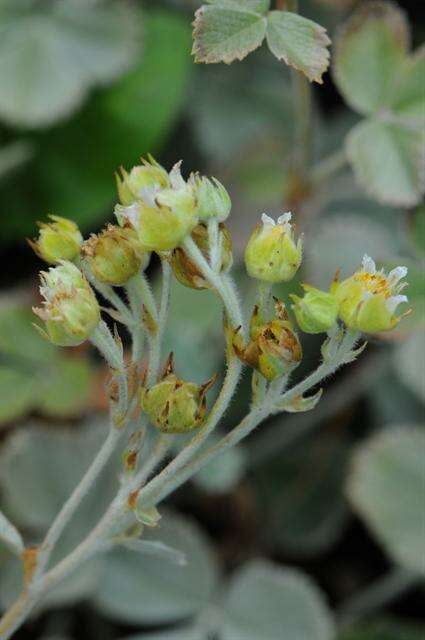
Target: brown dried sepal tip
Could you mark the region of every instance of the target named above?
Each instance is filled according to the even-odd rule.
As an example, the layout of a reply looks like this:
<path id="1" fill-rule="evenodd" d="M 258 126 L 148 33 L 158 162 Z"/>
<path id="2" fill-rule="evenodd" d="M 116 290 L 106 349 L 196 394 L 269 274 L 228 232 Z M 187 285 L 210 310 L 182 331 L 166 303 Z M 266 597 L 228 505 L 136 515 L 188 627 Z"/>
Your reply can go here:
<path id="1" fill-rule="evenodd" d="M 137 489 L 129 494 L 127 501 L 128 507 L 134 512 L 137 506 L 137 499 L 141 489 Z"/>

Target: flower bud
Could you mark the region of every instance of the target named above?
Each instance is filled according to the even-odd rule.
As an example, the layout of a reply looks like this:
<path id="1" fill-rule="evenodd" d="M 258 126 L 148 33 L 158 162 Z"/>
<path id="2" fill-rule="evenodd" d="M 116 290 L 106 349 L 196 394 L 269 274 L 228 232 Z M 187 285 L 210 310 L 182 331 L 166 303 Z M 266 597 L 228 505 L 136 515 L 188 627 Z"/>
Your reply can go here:
<path id="1" fill-rule="evenodd" d="M 191 382 L 186 382 L 177 378 L 173 371 L 172 359 L 170 359 L 162 380 L 150 388 L 142 390 L 142 408 L 147 414 L 151 422 L 161 431 L 165 433 L 185 433 L 201 426 L 204 420 L 206 411 L 206 394 L 209 388 L 214 384 L 215 377 L 202 385 Z"/>
<path id="2" fill-rule="evenodd" d="M 197 211 L 200 221 L 207 221 L 212 218 L 216 218 L 219 222 L 223 222 L 229 215 L 231 208 L 231 202 L 229 194 L 223 185 L 215 178 L 210 179 L 206 177 L 201 177 L 195 174 L 191 179 L 194 184 L 198 207 Z"/>
<path id="3" fill-rule="evenodd" d="M 128 206 L 141 199 L 142 199 L 144 189 L 157 189 L 168 188 L 170 185 L 170 180 L 167 172 L 153 157 L 149 155 L 148 160 L 142 159 L 142 165 L 136 166 L 131 169 L 129 173 L 122 168 L 120 169 L 121 175 L 116 174 L 117 188 L 120 201 L 122 205 Z"/>
<path id="4" fill-rule="evenodd" d="M 44 321 L 46 331 L 40 330 L 51 342 L 59 346 L 76 346 L 84 342 L 93 332 L 100 320 L 100 309 L 95 295 L 85 277 L 73 263 L 62 261 L 60 265 L 40 274 L 41 281 L 40 292 L 44 299 L 42 308 L 33 308 L 34 313 Z"/>
<path id="5" fill-rule="evenodd" d="M 263 375 L 266 379 L 270 381 L 288 374 L 301 363 L 302 351 L 298 337 L 289 321 L 283 303 L 276 301 L 276 318 L 268 322 L 263 323 L 260 319 L 258 305 L 255 305 L 250 327 L 250 340 L 247 346 L 242 350 L 235 339 L 233 343 L 234 350 L 240 359 Z"/>
<path id="6" fill-rule="evenodd" d="M 169 174 L 170 187 L 161 188 L 156 185 L 142 189 L 140 199 L 129 206 L 125 207 L 117 205 L 115 213 L 121 225 L 123 219 L 127 219 L 136 231 L 141 244 L 147 251 L 165 251 L 176 248 L 196 225 L 198 221 L 196 210 L 196 200 L 192 186 L 184 181 L 180 172 L 180 164 L 178 163 Z"/>
<path id="7" fill-rule="evenodd" d="M 122 228 L 117 226 L 109 225 L 101 233 L 92 235 L 83 245 L 83 254 L 95 278 L 100 282 L 116 286 L 123 285 L 141 269 L 145 269 L 149 261 L 149 253 L 141 248 L 134 229 L 128 227 Z"/>
<path id="8" fill-rule="evenodd" d="M 302 238 L 295 242 L 292 226 L 290 223 L 291 213 L 286 213 L 278 218 L 277 223 L 271 218 L 265 214 L 262 215 L 262 223 L 257 226 L 248 242 L 245 252 L 245 262 L 248 273 L 251 277 L 271 283 L 292 280 L 300 265 L 302 258 Z"/>
<path id="9" fill-rule="evenodd" d="M 339 304 L 335 297 L 332 293 L 322 291 L 309 285 L 303 284 L 302 286 L 305 292 L 303 299 L 296 295 L 290 295 L 295 304 L 292 307 L 298 324 L 301 330 L 306 333 L 315 334 L 329 331 L 334 325 L 338 316 Z"/>
<path id="10" fill-rule="evenodd" d="M 365 255 L 362 262 L 362 267 L 350 277 L 341 282 L 335 280 L 331 289 L 340 305 L 339 315 L 348 328 L 366 333 L 375 333 L 393 329 L 398 323 L 409 311 L 399 317 L 395 313 L 398 304 L 409 301 L 405 295 L 399 295 L 408 283 L 399 283 L 407 274 L 407 268 L 402 266 L 395 268 L 387 276 L 383 269 L 377 271 L 374 261 Z"/>
<path id="11" fill-rule="evenodd" d="M 76 224 L 72 221 L 62 217 L 53 215 L 49 215 L 50 223 L 37 223 L 40 229 L 38 239 L 28 241 L 30 245 L 38 256 L 50 264 L 57 264 L 63 260 L 74 260 L 79 254 L 83 242 L 83 238 Z"/>
<path id="12" fill-rule="evenodd" d="M 178 247 L 173 251 L 171 263 L 175 277 L 185 286 L 199 290 L 208 288 L 212 288 L 210 284 L 203 276 L 197 265 L 193 262 L 182 247 Z M 219 227 L 220 255 L 220 272 L 225 272 L 229 270 L 232 264 L 233 259 L 232 250 L 232 242 L 230 234 L 224 223 L 220 223 Z M 204 224 L 198 224 L 192 232 L 191 236 L 203 255 L 208 261 L 210 248 L 208 230 Z"/>

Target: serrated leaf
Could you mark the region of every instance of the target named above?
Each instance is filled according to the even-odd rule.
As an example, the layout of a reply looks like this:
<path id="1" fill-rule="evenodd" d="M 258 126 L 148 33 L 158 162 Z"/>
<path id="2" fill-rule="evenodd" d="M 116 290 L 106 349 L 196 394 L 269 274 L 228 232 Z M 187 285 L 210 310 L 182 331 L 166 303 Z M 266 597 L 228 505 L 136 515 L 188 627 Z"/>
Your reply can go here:
<path id="1" fill-rule="evenodd" d="M 330 55 L 328 49 L 330 40 L 326 34 L 326 29 L 314 22 L 305 18 L 301 15 L 285 11 L 271 11 L 268 16 L 267 33 L 267 42 L 271 51 L 279 60 L 283 60 L 289 65 L 300 71 L 307 76 L 310 81 L 322 82 L 322 75 L 328 68 Z"/>
<path id="2" fill-rule="evenodd" d="M 425 440 L 425 428 L 407 426 L 381 433 L 359 447 L 353 458 L 351 472 L 347 485 L 347 494 L 353 508 L 362 518 L 393 559 L 406 568 L 418 573 L 425 573 L 423 561 L 425 551 L 423 489 L 425 485 L 425 467 L 424 462 Z"/>
<path id="3" fill-rule="evenodd" d="M 0 541 L 6 545 L 12 552 L 19 556 L 21 555 L 24 549 L 24 544 L 22 538 L 20 534 L 14 525 L 8 520 L 4 514 L 0 510 Z"/>
<path id="4" fill-rule="evenodd" d="M 0 99 L 0 116 L 13 125 L 32 127 L 44 126 L 67 116 L 82 103 L 92 85 L 113 80 L 129 67 L 138 50 L 139 35 L 133 9 L 124 3 L 112 3 L 106 6 L 71 1 L 54 3 L 40 10 L 31 6 L 25 11 L 14 11 L 12 6 L 2 6 L 2 25 L 0 43 L 0 81 L 2 88 Z"/>
<path id="5" fill-rule="evenodd" d="M 391 103 L 398 90 L 398 84 L 409 45 L 409 28 L 404 12 L 391 2 L 372 1 L 361 5 L 352 15 L 343 27 L 335 41 L 333 72 L 336 83 L 348 104 L 354 109 L 364 114 L 370 114 Z"/>
<path id="6" fill-rule="evenodd" d="M 310 579 L 304 574 L 296 570 L 286 568 L 261 560 L 254 560 L 242 567 L 232 578 L 223 603 L 223 615 L 220 626 L 220 638 L 228 640 L 275 640 L 282 637 L 282 631 L 289 640 L 331 640 L 335 635 L 334 625 L 322 594 Z"/>
<path id="7" fill-rule="evenodd" d="M 192 53 L 195 57 L 195 62 L 214 63 L 222 62 L 229 64 L 235 60 L 241 60 L 260 46 L 265 36 L 267 22 L 265 17 L 253 11 L 245 10 L 230 6 L 205 5 L 196 11 L 195 16 L 193 35 L 193 44 Z"/>
<path id="8" fill-rule="evenodd" d="M 410 58 L 406 60 L 405 65 L 396 95 L 391 105 L 391 111 L 405 121 L 415 123 L 424 127 L 425 111 L 425 89 L 424 85 L 425 71 L 425 46 L 421 46 Z"/>
<path id="9" fill-rule="evenodd" d="M 395 205 L 411 206 L 420 201 L 424 187 L 423 146 L 425 138 L 425 132 L 399 124 L 370 119 L 356 125 L 347 137 L 346 142 L 347 154 L 354 170 L 356 177 L 365 190 L 380 202 Z"/>
<path id="10" fill-rule="evenodd" d="M 143 538 L 147 540 L 161 540 L 164 544 L 178 548 L 187 556 L 188 562 L 184 567 L 171 565 L 168 559 L 131 554 L 124 549 L 116 549 L 109 554 L 98 594 L 95 599 L 96 606 L 109 617 L 133 624 L 162 624 L 182 619 L 196 614 L 206 605 L 216 584 L 216 568 L 213 557 L 204 537 L 197 527 L 180 516 L 168 514 L 162 519 L 160 528 L 144 532 Z"/>

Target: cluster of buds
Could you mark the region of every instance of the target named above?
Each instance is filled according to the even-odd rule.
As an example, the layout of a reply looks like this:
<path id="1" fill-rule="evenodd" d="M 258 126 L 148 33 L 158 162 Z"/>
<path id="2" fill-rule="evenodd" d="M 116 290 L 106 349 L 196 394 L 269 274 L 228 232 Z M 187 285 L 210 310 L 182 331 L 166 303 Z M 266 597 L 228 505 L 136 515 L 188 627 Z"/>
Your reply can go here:
<path id="1" fill-rule="evenodd" d="M 207 392 L 215 382 L 215 377 L 201 385 L 179 379 L 174 373 L 173 360 L 171 353 L 161 380 L 150 388 L 143 388 L 141 394 L 141 405 L 152 423 L 161 431 L 165 433 L 186 433 L 200 427 L 204 422 L 206 411 L 206 396 Z"/>
<path id="2" fill-rule="evenodd" d="M 48 216 L 51 221 L 50 223 L 38 222 L 39 230 L 39 238 L 35 240 L 28 240 L 30 245 L 38 256 L 46 262 L 50 264 L 59 264 L 61 260 L 67 260 L 72 261 L 78 257 L 83 242 L 83 238 L 76 224 L 72 221 L 59 216 L 52 215 Z"/>
<path id="3" fill-rule="evenodd" d="M 141 247 L 135 231 L 130 227 L 122 227 L 109 225 L 101 233 L 92 235 L 82 246 L 82 253 L 93 275 L 99 282 L 116 286 L 125 285 L 134 275 L 147 267 L 151 255 Z"/>
<path id="4" fill-rule="evenodd" d="M 222 222 L 230 212 L 230 199 L 224 187 L 216 180 L 214 181 L 192 174 L 186 182 L 183 178 L 180 170 L 181 162 L 177 163 L 169 173 L 150 157 L 148 161 L 143 161 L 143 165 L 133 168 L 129 174 L 123 170 L 121 176 L 117 177 L 118 189 L 121 205 L 117 205 L 115 212 L 120 225 L 126 219 L 135 230 L 142 247 L 147 250 L 160 252 L 172 250 L 179 246 L 200 222 L 213 217 Z"/>
<path id="5" fill-rule="evenodd" d="M 40 292 L 44 299 L 42 308 L 33 308 L 35 314 L 45 322 L 45 331 L 39 328 L 45 337 L 58 346 L 76 346 L 88 339 L 97 326 L 100 320 L 100 309 L 96 297 L 87 280 L 78 268 L 73 263 L 64 261 L 60 265 L 50 268 L 48 272 L 40 272 L 41 282 Z"/>
<path id="6" fill-rule="evenodd" d="M 255 305 L 251 319 L 250 328 L 250 339 L 246 347 L 243 342 L 238 330 L 234 332 L 233 341 L 233 347 L 236 354 L 241 360 L 256 370 L 269 381 L 288 375 L 300 364 L 302 356 L 302 349 L 299 339 L 290 322 L 284 305 L 281 301 L 275 300 L 275 316 L 272 320 L 265 322 L 262 316 L 259 306 Z"/>

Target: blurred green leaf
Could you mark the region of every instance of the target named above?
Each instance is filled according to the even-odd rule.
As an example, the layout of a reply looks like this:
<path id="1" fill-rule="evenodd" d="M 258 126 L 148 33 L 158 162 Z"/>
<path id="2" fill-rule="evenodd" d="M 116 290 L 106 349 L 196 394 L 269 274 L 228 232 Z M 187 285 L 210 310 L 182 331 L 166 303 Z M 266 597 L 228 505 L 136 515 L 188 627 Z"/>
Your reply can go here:
<path id="1" fill-rule="evenodd" d="M 424 131 L 418 130 L 399 124 L 370 119 L 360 123 L 351 131 L 346 140 L 347 153 L 358 180 L 367 193 L 375 197 L 378 201 L 395 205 L 413 205 L 420 201 L 423 188 L 423 147 L 425 140 Z"/>
<path id="2" fill-rule="evenodd" d="M 352 15 L 340 31 L 336 40 L 333 61 L 334 78 L 338 87 L 348 104 L 354 109 L 364 114 L 370 114 L 385 106 L 389 106 L 395 93 L 409 45 L 409 27 L 404 12 L 393 3 L 379 1 L 362 4 Z"/>
<path id="3" fill-rule="evenodd" d="M 413 222 L 411 232 L 411 238 L 416 249 L 420 253 L 425 257 L 425 206 L 423 203 L 415 210 L 413 218 Z"/>
<path id="4" fill-rule="evenodd" d="M 222 494 L 232 491 L 237 485 L 243 477 L 246 467 L 246 458 L 243 447 L 240 446 L 229 449 L 216 458 L 194 476 L 193 480 L 198 487 L 207 494 Z M 218 437 L 208 439 L 207 444 L 208 448 L 218 441 Z"/>
<path id="5" fill-rule="evenodd" d="M 308 577 L 300 572 L 259 560 L 254 560 L 242 567 L 232 578 L 223 600 L 223 616 L 220 626 L 220 638 L 227 640 L 274 640 L 283 636 L 293 640 L 331 640 L 334 636 L 334 625 L 322 595 Z"/>
<path id="6" fill-rule="evenodd" d="M 328 69 L 330 55 L 327 48 L 331 42 L 326 34 L 326 30 L 320 25 L 298 14 L 287 11 L 271 11 L 268 16 L 267 27 L 267 43 L 272 53 L 280 60 L 284 60 L 286 64 L 303 73 L 311 81 L 322 83 L 322 75 Z"/>
<path id="7" fill-rule="evenodd" d="M 196 526 L 179 516 L 169 514 L 164 516 L 159 527 L 144 531 L 142 539 L 157 541 L 178 548 L 186 555 L 188 562 L 184 567 L 171 564 L 168 559 L 136 554 L 124 549 L 118 549 L 111 552 L 107 559 L 99 590 L 95 598 L 96 606 L 108 617 L 117 618 L 131 624 L 154 624 L 165 623 L 189 617 L 201 611 L 208 601 L 216 583 L 216 568 L 212 554 L 204 537 Z"/>
<path id="8" fill-rule="evenodd" d="M 36 403 L 38 394 L 37 386 L 32 376 L 20 371 L 4 366 L 0 366 L 0 425 L 22 417 L 33 408 Z"/>
<path id="9" fill-rule="evenodd" d="M 260 46 L 265 36 L 267 21 L 263 14 L 267 7 L 262 12 L 259 6 L 252 10 L 245 3 L 231 2 L 221 2 L 208 5 L 204 5 L 196 11 L 195 16 L 193 35 L 193 47 L 192 52 L 195 56 L 195 62 L 213 63 L 222 62 L 229 64 L 236 60 L 241 60 L 254 50 Z M 261 13 L 255 11 L 260 9 Z"/>
<path id="10" fill-rule="evenodd" d="M 338 640 L 422 640 L 425 633 L 425 628 L 418 625 L 410 624 L 403 621 L 392 620 L 387 621 L 371 622 L 348 630 L 342 633 L 338 636 Z"/>
<path id="11" fill-rule="evenodd" d="M 16 359 L 28 365 L 33 364 L 49 364 L 60 357 L 60 351 L 49 342 L 41 337 L 32 324 L 35 320 L 35 316 L 29 308 L 19 303 L 17 304 L 12 303 L 0 307 L 0 356 Z"/>
<path id="12" fill-rule="evenodd" d="M 406 61 L 402 76 L 401 82 L 395 95 L 391 107 L 393 112 L 404 120 L 411 121 L 423 126 L 425 117 L 425 90 L 424 86 L 425 68 L 425 46 L 422 46 Z"/>
<path id="13" fill-rule="evenodd" d="M 195 627 L 189 626 L 180 626 L 176 629 L 168 629 L 164 631 L 148 632 L 143 632 L 140 636 L 139 634 L 125 637 L 120 640 L 207 640 L 207 638 L 203 632 Z"/>
<path id="14" fill-rule="evenodd" d="M 110 82 L 127 70 L 139 49 L 140 37 L 137 15 L 134 8 L 129 4 L 117 2 L 103 5 L 99 3 L 83 3 L 78 0 L 66 0 L 47 4 L 43 7 L 32 4 L 27 8 L 23 5 L 17 7 L 15 2 L 3 2 L 1 9 L 2 27 L 0 33 L 0 82 L 2 86 L 0 97 L 0 116 L 9 123 L 16 126 L 37 127 L 44 126 L 66 117 L 82 103 L 92 85 Z"/>
<path id="15" fill-rule="evenodd" d="M 402 344 L 398 346 L 394 353 L 394 369 L 399 376 L 401 381 L 417 396 L 419 400 L 425 403 L 425 334 L 423 330 L 412 333 Z"/>
<path id="16" fill-rule="evenodd" d="M 425 439 L 425 428 L 406 426 L 379 434 L 360 446 L 353 457 L 351 472 L 347 485 L 347 494 L 353 508 L 362 518 L 393 559 L 404 567 L 415 572 L 424 572 L 423 558 L 425 553 L 423 489 L 425 485 L 425 467 L 424 463 Z"/>
<path id="17" fill-rule="evenodd" d="M 44 382 L 37 406 L 42 413 L 49 416 L 59 418 L 67 418 L 80 415 L 88 406 L 91 396 L 94 370 L 88 360 L 79 357 L 77 358 L 63 358 L 52 367 Z"/>

